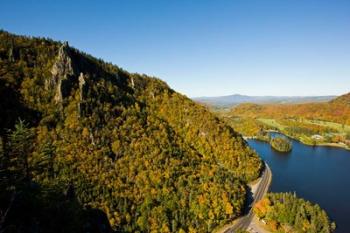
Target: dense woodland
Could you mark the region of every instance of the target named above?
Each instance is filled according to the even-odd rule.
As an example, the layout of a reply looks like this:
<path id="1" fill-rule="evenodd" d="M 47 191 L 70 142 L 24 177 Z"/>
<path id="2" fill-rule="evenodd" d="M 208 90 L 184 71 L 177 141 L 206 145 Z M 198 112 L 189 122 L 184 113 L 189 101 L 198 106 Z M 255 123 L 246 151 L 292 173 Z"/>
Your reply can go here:
<path id="1" fill-rule="evenodd" d="M 246 118 L 232 117 L 226 113 L 222 113 L 218 112 L 219 116 L 220 116 L 232 127 L 238 132 L 243 135 L 247 137 L 256 137 L 261 134 L 266 130 L 270 128 L 269 127 L 253 118 L 245 117 Z"/>
<path id="2" fill-rule="evenodd" d="M 286 232 L 307 233 L 328 233 L 334 231 L 335 227 L 335 223 L 331 222 L 325 211 L 321 209 L 319 205 L 311 203 L 300 198 L 296 197 L 296 195 L 291 193 L 269 193 L 261 200 L 254 205 L 254 212 L 256 213 L 257 217 L 264 221 L 269 229 L 273 232 L 288 233 Z"/>
<path id="3" fill-rule="evenodd" d="M 175 92 L 159 79 L 137 74 L 131 74 L 114 65 L 102 61 L 71 47 L 66 43 L 55 42 L 49 39 L 18 36 L 0 31 L 0 160 L 0 232 L 108 232 L 117 230 L 123 232 L 209 232 L 215 227 L 239 216 L 242 212 L 246 196 L 246 183 L 257 178 L 263 166 L 260 159 L 247 145 L 241 136 L 203 107 L 196 104 L 186 97 Z"/>

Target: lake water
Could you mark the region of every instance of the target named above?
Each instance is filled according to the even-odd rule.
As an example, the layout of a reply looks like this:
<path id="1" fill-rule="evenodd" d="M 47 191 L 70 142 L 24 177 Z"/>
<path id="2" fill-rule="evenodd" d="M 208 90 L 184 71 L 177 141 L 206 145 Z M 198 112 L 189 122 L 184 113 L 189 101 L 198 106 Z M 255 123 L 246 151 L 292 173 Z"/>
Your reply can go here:
<path id="1" fill-rule="evenodd" d="M 331 147 L 324 147 L 318 146 L 314 147 L 305 145 L 295 140 L 292 140 L 293 146 L 293 150 L 288 153 L 280 153 L 273 150 L 268 143 L 255 140 L 248 140 L 249 145 L 268 163 L 272 171 L 272 183 L 270 187 L 270 192 L 296 192 L 297 196 L 301 197 L 315 203 L 318 203 L 322 208 L 326 210 L 331 219 L 335 221 L 337 225 L 336 233 L 346 233 L 350 232 L 350 152 L 344 149 Z"/>

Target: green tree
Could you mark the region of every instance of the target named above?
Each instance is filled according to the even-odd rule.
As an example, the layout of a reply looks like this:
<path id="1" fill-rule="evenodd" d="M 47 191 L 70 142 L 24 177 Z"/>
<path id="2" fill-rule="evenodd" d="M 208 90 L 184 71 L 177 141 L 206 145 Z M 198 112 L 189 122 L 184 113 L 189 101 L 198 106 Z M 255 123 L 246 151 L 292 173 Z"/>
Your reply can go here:
<path id="1" fill-rule="evenodd" d="M 54 178 L 55 173 L 54 172 L 54 160 L 56 151 L 56 147 L 51 139 L 48 139 L 44 142 L 43 142 L 40 148 L 38 155 L 33 158 L 33 162 L 36 172 L 40 173 L 44 173 L 47 178 Z"/>
<path id="2" fill-rule="evenodd" d="M 18 178 L 23 178 L 26 180 L 30 180 L 29 157 L 33 150 L 34 146 L 34 135 L 33 131 L 29 128 L 28 124 L 21 120 L 20 119 L 15 126 L 13 130 L 9 131 L 9 136 L 8 134 L 9 142 L 9 161 L 11 165 L 11 169 L 17 174 Z"/>

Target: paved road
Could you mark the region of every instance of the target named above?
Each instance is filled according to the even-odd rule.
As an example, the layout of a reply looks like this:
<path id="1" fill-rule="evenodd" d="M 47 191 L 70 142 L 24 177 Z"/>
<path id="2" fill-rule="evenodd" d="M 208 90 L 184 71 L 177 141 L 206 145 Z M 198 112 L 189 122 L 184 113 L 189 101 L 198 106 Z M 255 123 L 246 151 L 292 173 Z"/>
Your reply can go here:
<path id="1" fill-rule="evenodd" d="M 253 197 L 254 198 L 251 205 L 249 206 L 254 206 L 255 203 L 263 198 L 263 196 L 267 193 L 271 179 L 272 176 L 271 171 L 267 164 L 266 163 L 265 169 L 262 175 L 262 178 L 258 187 Z M 254 214 L 251 208 L 249 208 L 248 213 L 244 216 L 237 220 L 237 222 L 232 226 L 227 229 L 224 233 L 232 233 L 239 229 L 243 229 L 246 230 L 249 226 L 254 216 Z"/>

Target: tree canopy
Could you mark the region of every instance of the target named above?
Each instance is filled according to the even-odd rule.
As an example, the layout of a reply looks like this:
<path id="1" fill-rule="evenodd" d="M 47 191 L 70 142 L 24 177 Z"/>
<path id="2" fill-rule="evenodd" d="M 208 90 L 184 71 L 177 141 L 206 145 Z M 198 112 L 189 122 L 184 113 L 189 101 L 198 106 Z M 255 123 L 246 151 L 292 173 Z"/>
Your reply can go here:
<path id="1" fill-rule="evenodd" d="M 310 203 L 309 201 L 296 197 L 296 195 L 291 193 L 269 193 L 267 196 L 254 205 L 254 211 L 259 218 L 264 220 L 267 225 L 272 232 L 277 232 L 318 233 L 327 233 L 335 231 L 335 223 L 331 222 L 325 211 L 321 209 L 319 205 Z"/>
<path id="2" fill-rule="evenodd" d="M 0 35 L 0 109 L 1 175 L 1 210 L 11 209 L 13 214 L 6 217 L 2 227 L 15 226 L 15 218 L 21 212 L 8 205 L 19 189 L 26 198 L 21 205 L 23 213 L 31 213 L 27 220 L 26 227 L 44 227 L 51 224 L 63 227 L 67 216 L 75 216 L 69 225 L 61 232 L 76 232 L 75 224 L 93 226 L 89 210 L 98 210 L 105 214 L 112 229 L 124 232 L 209 232 L 215 227 L 239 216 L 242 212 L 246 196 L 246 183 L 259 177 L 262 166 L 261 160 L 234 130 L 203 107 L 196 104 L 187 97 L 175 92 L 159 79 L 139 74 L 132 74 L 112 64 L 102 61 L 71 47 L 66 43 L 55 42 L 49 39 L 16 36 L 1 30 Z M 32 208 L 38 200 L 43 201 L 38 208 Z M 27 228 L 16 227 L 17 232 L 25 232 Z M 38 187 L 36 193 L 31 189 L 34 183 Z M 51 203 L 47 208 L 45 203 Z"/>

